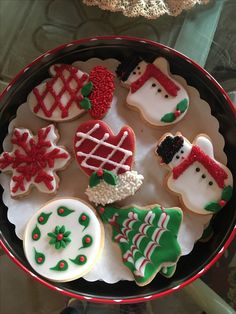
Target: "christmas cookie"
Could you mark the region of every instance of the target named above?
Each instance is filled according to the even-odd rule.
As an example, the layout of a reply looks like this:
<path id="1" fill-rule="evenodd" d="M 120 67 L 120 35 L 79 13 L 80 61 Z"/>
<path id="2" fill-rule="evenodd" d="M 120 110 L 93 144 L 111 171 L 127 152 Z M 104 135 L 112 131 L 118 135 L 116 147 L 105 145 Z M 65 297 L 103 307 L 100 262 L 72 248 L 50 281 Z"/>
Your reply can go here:
<path id="1" fill-rule="evenodd" d="M 129 126 L 124 126 L 117 135 L 114 135 L 112 131 L 105 122 L 97 120 L 91 120 L 80 125 L 76 132 L 74 143 L 76 158 L 82 170 L 90 177 L 89 186 L 86 191 L 89 199 L 92 202 L 103 205 L 124 199 L 128 196 L 132 195 L 138 190 L 141 185 L 143 180 L 143 176 L 132 170 L 132 166 L 134 157 L 135 145 L 135 136 L 133 131 Z"/>
<path id="2" fill-rule="evenodd" d="M 3 172 L 8 172 L 12 173 L 10 184 L 11 197 L 18 197 L 23 196 L 28 193 L 33 186 L 43 193 L 52 193 L 56 192 L 59 183 L 59 179 L 56 172 L 65 168 L 70 160 L 70 154 L 62 147 L 56 145 L 58 138 L 58 134 L 53 124 L 46 127 L 39 130 L 36 136 L 33 135 L 30 130 L 22 128 L 15 128 L 12 135 L 11 142 L 13 146 L 11 152 L 3 152 L 0 156 L 0 170 Z"/>
<path id="3" fill-rule="evenodd" d="M 84 275 L 91 270 L 98 259 L 102 251 L 104 239 L 104 233 L 103 226 L 99 219 L 96 215 L 92 207 L 85 203 L 81 200 L 77 199 L 64 198 L 55 200 L 48 203 L 44 206 L 31 218 L 26 227 L 23 241 L 25 254 L 28 261 L 34 270 L 41 275 L 53 281 L 62 282 L 74 280 Z"/>
<path id="4" fill-rule="evenodd" d="M 159 271 L 166 274 L 167 276 L 173 274 L 178 260 L 181 254 L 181 250 L 177 238 L 182 219 L 182 212 L 180 208 L 169 208 L 163 209 L 160 205 L 154 204 L 146 207 L 130 206 L 126 208 L 117 208 L 111 205 L 97 208 L 103 222 L 111 225 L 113 232 L 113 241 L 117 242 L 121 251 L 124 264 L 129 268 L 133 275 L 136 282 L 139 286 L 144 286 L 151 282 Z"/>
<path id="5" fill-rule="evenodd" d="M 178 132 L 175 136 L 167 132 L 160 140 L 156 150 L 157 155 L 161 158 L 161 163 L 166 164 L 170 171 L 169 175 L 167 177 L 167 185 L 170 190 L 178 194 L 186 208 L 198 214 L 212 214 L 218 212 L 231 198 L 233 191 L 233 180 L 232 175 L 229 169 L 214 158 L 214 152 L 212 143 L 208 136 L 202 135 L 198 135 L 194 140 L 192 144 Z"/>
<path id="6" fill-rule="evenodd" d="M 114 82 L 114 75 L 104 67 L 100 66 L 97 66 L 92 69 L 89 75 L 84 73 L 74 66 L 66 64 L 56 64 L 50 67 L 49 71 L 53 78 L 46 81 L 35 87 L 29 95 L 27 101 L 32 112 L 42 119 L 61 122 L 73 119 L 79 116 L 87 110 L 93 119 L 101 119 L 106 114 L 110 107 L 112 102 L 115 87 Z"/>
<path id="7" fill-rule="evenodd" d="M 153 63 L 148 63 L 136 57 L 129 61 L 129 63 L 125 62 L 118 67 L 117 74 L 121 79 L 125 86 L 129 87 L 129 92 L 126 100 L 129 107 L 140 112 L 145 121 L 146 121 L 153 126 L 164 126 L 175 123 L 181 120 L 187 112 L 189 105 L 189 98 L 187 92 L 181 84 L 171 77 L 167 60 L 161 57 L 156 59 Z"/>

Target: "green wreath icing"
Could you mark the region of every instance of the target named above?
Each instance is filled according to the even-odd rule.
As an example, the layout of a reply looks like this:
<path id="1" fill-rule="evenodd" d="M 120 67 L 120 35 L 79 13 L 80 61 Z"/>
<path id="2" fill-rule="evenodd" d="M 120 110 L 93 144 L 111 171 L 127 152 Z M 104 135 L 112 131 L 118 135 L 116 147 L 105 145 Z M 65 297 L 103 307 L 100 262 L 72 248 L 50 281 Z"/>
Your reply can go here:
<path id="1" fill-rule="evenodd" d="M 103 170 L 102 169 L 103 173 L 101 176 L 96 173 L 98 172 L 93 172 L 91 176 L 90 175 L 89 185 L 91 188 L 94 187 L 99 184 L 101 180 L 103 180 L 110 185 L 111 185 L 115 186 L 117 183 L 117 176 L 111 171 L 104 169 Z"/>
<path id="2" fill-rule="evenodd" d="M 219 203 L 222 201 L 224 201 L 226 204 L 231 198 L 233 193 L 233 189 L 232 186 L 229 185 L 224 188 L 221 195 L 221 199 L 217 202 L 216 201 L 210 202 L 204 207 L 204 209 L 213 213 L 215 213 L 219 211 L 225 204 L 223 206 Z"/>
<path id="3" fill-rule="evenodd" d="M 188 101 L 186 98 L 184 99 L 178 103 L 176 107 L 176 111 L 178 111 L 182 114 L 183 113 L 187 110 L 188 105 Z M 174 112 L 170 112 L 166 114 L 161 118 L 162 123 L 163 122 L 168 123 L 172 122 L 176 120 L 176 117 Z"/>

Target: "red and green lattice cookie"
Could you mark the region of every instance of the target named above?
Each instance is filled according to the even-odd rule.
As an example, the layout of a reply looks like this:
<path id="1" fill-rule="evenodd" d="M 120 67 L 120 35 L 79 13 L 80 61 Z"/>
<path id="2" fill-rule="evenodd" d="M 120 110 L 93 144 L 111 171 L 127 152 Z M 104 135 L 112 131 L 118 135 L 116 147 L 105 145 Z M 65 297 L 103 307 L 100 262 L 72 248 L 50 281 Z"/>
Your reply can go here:
<path id="1" fill-rule="evenodd" d="M 95 203 L 104 205 L 110 203 L 123 199 L 135 193 L 141 185 L 143 180 L 143 176 L 132 170 L 132 166 L 134 157 L 135 143 L 135 136 L 133 131 L 129 126 L 124 126 L 116 136 L 107 124 L 99 120 L 91 120 L 81 124 L 76 131 L 74 142 L 74 147 L 77 161 L 82 170 L 88 175 L 90 176 L 89 185 L 86 191 L 90 201 Z"/>
<path id="2" fill-rule="evenodd" d="M 181 254 L 181 249 L 177 239 L 179 230 L 182 220 L 182 212 L 180 208 L 162 208 L 156 204 L 144 207 L 132 206 L 125 208 L 117 208 L 111 205 L 98 208 L 102 221 L 111 225 L 113 232 L 113 241 L 117 242 L 121 251 L 124 264 L 130 269 L 136 282 L 140 287 L 146 285 L 152 281 L 159 271 L 165 276 L 169 277 L 174 273 L 177 262 Z"/>
<path id="3" fill-rule="evenodd" d="M 103 226 L 94 209 L 89 205 L 79 199 L 67 198 L 63 198 L 52 201 L 43 206 L 29 221 L 26 227 L 23 241 L 25 254 L 27 259 L 34 270 L 41 275 L 53 281 L 60 282 L 72 281 L 83 276 L 91 270 L 99 258 L 104 244 L 104 231 Z"/>
<path id="4" fill-rule="evenodd" d="M 115 87 L 114 80 L 114 75 L 104 67 L 100 66 L 97 66 L 92 69 L 89 75 L 81 71 L 77 68 L 71 65 L 65 64 L 55 64 L 50 67 L 49 71 L 53 78 L 46 81 L 35 87 L 29 95 L 27 101 L 28 104 L 32 112 L 39 117 L 46 120 L 63 122 L 73 119 L 88 111 L 91 117 L 95 119 L 99 119 L 103 118 L 111 106 Z"/>
<path id="5" fill-rule="evenodd" d="M 53 124 L 43 128 L 38 131 L 37 135 L 33 135 L 30 130 L 22 128 L 15 128 L 12 133 L 11 142 L 13 147 L 11 152 L 3 152 L 0 156 L 0 170 L 3 172 L 7 172 L 12 173 L 10 184 L 10 192 L 12 197 L 19 197 L 29 194 L 31 187 L 36 187 L 40 192 L 47 193 L 55 193 L 59 184 L 59 178 L 56 173 L 57 171 L 65 168 L 70 160 L 71 157 L 64 147 L 58 146 L 56 144 L 58 140 L 58 133 Z"/>

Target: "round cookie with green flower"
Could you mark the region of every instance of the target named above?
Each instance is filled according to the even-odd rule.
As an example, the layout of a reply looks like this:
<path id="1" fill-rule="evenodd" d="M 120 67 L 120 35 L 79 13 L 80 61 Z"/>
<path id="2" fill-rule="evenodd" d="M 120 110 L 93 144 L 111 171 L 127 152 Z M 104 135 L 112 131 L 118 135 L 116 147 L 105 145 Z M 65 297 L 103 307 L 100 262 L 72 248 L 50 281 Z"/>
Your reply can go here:
<path id="1" fill-rule="evenodd" d="M 93 208 L 79 199 L 67 198 L 62 198 L 51 201 L 42 207 L 29 221 L 26 228 L 23 241 L 25 254 L 28 261 L 34 270 L 41 275 L 53 281 L 64 282 L 74 280 L 81 277 L 91 270 L 100 256 L 104 243 L 104 231 L 103 226 L 100 220 L 97 216 Z"/>

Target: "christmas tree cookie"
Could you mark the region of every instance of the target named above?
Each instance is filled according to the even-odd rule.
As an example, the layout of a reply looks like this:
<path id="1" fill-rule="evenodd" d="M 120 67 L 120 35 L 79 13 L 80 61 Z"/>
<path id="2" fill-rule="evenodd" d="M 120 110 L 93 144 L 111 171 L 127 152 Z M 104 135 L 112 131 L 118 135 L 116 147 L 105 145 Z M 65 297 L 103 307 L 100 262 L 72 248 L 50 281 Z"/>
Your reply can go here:
<path id="1" fill-rule="evenodd" d="M 129 92 L 126 99 L 128 106 L 132 109 L 139 111 L 146 122 L 153 126 L 164 126 L 175 123 L 181 120 L 187 112 L 189 105 L 189 99 L 188 94 L 184 87 L 171 76 L 169 69 L 169 65 L 167 60 L 161 57 L 157 58 L 153 63 L 148 63 L 137 57 L 132 57 L 132 59 L 120 64 L 117 70 L 117 74 L 125 86 L 129 88 Z"/>
<path id="2" fill-rule="evenodd" d="M 111 225 L 113 232 L 113 241 L 117 242 L 121 251 L 124 264 L 130 269 L 138 286 L 144 286 L 151 282 L 159 271 L 167 276 L 171 276 L 175 270 L 176 264 L 181 254 L 181 250 L 177 238 L 182 219 L 182 212 L 180 208 L 167 208 L 163 209 L 160 205 L 154 204 L 146 207 L 130 206 L 126 208 L 117 208 L 111 205 L 97 208 L 103 222 Z"/>
<path id="3" fill-rule="evenodd" d="M 39 274 L 53 281 L 64 282 L 74 280 L 81 277 L 87 273 L 92 269 L 99 257 L 103 248 L 104 238 L 104 231 L 102 223 L 91 206 L 78 199 L 65 198 L 55 200 L 50 202 L 45 205 L 31 218 L 26 227 L 23 241 L 25 254 L 28 261 L 34 270 Z"/>
<path id="4" fill-rule="evenodd" d="M 77 161 L 82 170 L 90 177 L 89 181 L 89 185 L 86 192 L 90 201 L 96 204 L 101 204 L 103 205 L 114 202 L 135 194 L 142 184 L 143 180 L 143 176 L 132 170 L 132 166 L 134 157 L 135 145 L 135 136 L 133 131 L 129 126 L 124 126 L 117 135 L 114 135 L 112 131 L 107 124 L 99 120 L 91 120 L 79 125 L 74 140 L 74 147 Z"/>
<path id="5" fill-rule="evenodd" d="M 32 187 L 36 187 L 40 192 L 47 193 L 55 193 L 59 184 L 59 178 L 56 173 L 57 171 L 65 168 L 70 160 L 70 154 L 62 147 L 56 145 L 58 138 L 58 133 L 53 124 L 46 127 L 39 130 L 36 136 L 33 135 L 30 130 L 22 128 L 15 128 L 13 131 L 11 141 L 13 147 L 11 152 L 3 152 L 0 156 L 0 170 L 3 172 L 12 173 L 10 184 L 10 192 L 12 197 L 20 197 L 29 193 Z"/>
<path id="6" fill-rule="evenodd" d="M 81 71 L 77 68 L 71 65 L 65 64 L 55 64 L 50 67 L 49 71 L 53 78 L 46 81 L 35 87 L 29 95 L 27 101 L 28 104 L 32 112 L 39 117 L 46 120 L 63 122 L 76 118 L 86 111 L 88 111 L 91 117 L 95 119 L 99 119 L 103 118 L 111 106 L 115 87 L 114 80 L 114 74 L 107 70 L 105 67 L 97 66 L 92 69 L 89 75 Z"/>
<path id="7" fill-rule="evenodd" d="M 185 207 L 194 212 L 200 214 L 213 214 L 219 211 L 231 198 L 233 191 L 233 180 L 232 175 L 229 169 L 214 158 L 214 151 L 212 143 L 208 136 L 203 134 L 196 137 L 192 144 L 180 133 L 173 135 L 167 132 L 160 140 L 157 147 L 156 152 L 161 160 L 161 163 L 167 165 L 170 171 L 167 177 L 167 187 L 172 191 L 179 195 Z"/>

